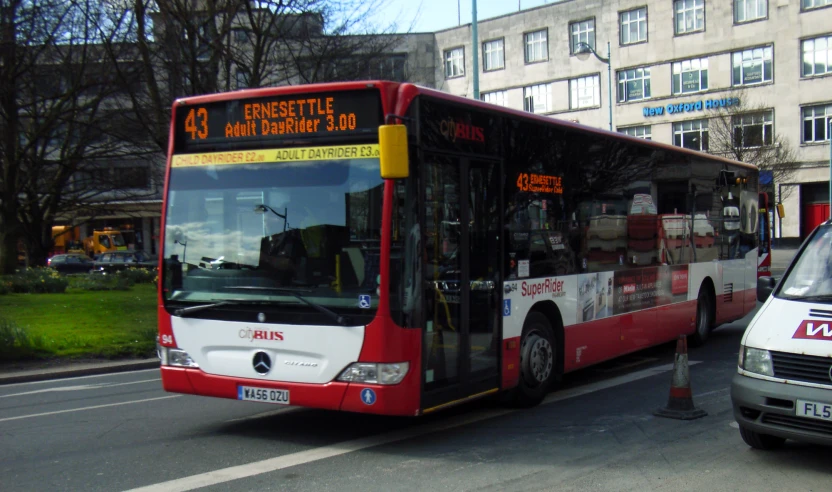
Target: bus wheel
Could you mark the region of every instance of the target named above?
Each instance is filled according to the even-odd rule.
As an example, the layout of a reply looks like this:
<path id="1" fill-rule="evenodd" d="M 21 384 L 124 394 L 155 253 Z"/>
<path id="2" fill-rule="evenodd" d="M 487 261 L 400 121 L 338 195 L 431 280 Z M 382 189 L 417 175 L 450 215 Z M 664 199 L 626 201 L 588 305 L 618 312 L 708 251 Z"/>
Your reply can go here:
<path id="1" fill-rule="evenodd" d="M 710 291 L 704 284 L 700 289 L 697 302 L 696 319 L 695 330 L 690 340 L 692 346 L 700 346 L 704 344 L 713 326 L 713 310 L 714 302 Z"/>
<path id="2" fill-rule="evenodd" d="M 525 407 L 539 404 L 543 399 L 551 386 L 556 372 L 557 363 L 553 332 L 548 318 L 540 312 L 532 311 L 526 318 L 521 335 L 520 358 L 520 378 L 519 385 L 514 391 L 512 400 L 516 405 Z"/>

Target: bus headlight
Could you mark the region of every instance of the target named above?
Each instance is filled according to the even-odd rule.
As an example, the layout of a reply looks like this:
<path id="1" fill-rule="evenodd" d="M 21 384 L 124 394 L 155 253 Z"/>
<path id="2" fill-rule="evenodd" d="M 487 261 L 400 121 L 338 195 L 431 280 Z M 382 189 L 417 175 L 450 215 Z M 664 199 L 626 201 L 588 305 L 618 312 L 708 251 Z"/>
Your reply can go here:
<path id="1" fill-rule="evenodd" d="M 345 369 L 337 379 L 338 381 L 362 383 L 368 383 L 384 385 L 394 385 L 400 383 L 407 374 L 409 367 L 409 362 L 402 362 L 398 363 L 384 363 L 380 364 L 372 363 L 353 363 Z"/>
<path id="2" fill-rule="evenodd" d="M 193 368 L 198 368 L 199 366 L 185 351 L 177 348 L 159 347 L 159 354 L 161 361 L 161 365 L 166 366 L 184 367 Z"/>
<path id="3" fill-rule="evenodd" d="M 772 377 L 774 376 L 772 359 L 769 351 L 747 347 L 741 347 L 739 361 L 740 367 L 749 372 Z"/>

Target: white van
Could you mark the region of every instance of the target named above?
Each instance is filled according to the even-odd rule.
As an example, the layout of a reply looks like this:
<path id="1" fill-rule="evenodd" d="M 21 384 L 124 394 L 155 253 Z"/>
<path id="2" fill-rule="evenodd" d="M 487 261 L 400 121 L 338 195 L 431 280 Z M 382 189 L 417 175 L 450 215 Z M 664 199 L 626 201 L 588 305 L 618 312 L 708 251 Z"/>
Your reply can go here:
<path id="1" fill-rule="evenodd" d="M 763 304 L 748 326 L 742 338 L 739 354 L 738 369 L 732 380 L 731 395 L 735 419 L 739 425 L 742 438 L 749 446 L 759 449 L 771 449 L 781 446 L 786 439 L 832 445 L 832 221 L 827 221 L 816 229 L 803 244 L 779 283 L 770 277 L 759 277 L 757 285 L 757 297 Z"/>

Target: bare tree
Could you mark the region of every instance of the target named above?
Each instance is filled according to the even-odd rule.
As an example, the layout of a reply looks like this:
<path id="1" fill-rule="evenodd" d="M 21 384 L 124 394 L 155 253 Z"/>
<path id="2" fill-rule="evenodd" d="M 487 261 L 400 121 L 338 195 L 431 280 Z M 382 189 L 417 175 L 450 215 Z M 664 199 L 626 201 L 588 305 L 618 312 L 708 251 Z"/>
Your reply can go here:
<path id="1" fill-rule="evenodd" d="M 393 55 L 403 36 L 393 33 L 395 25 L 383 28 L 370 24 L 368 18 L 388 0 L 132 0 L 122 17 L 132 23 L 131 32 L 135 33 L 135 56 L 129 59 L 119 58 L 118 49 L 112 49 L 109 57 L 122 85 L 128 88 L 124 107 L 135 112 L 135 119 L 161 153 L 167 152 L 171 106 L 175 98 L 237 89 L 327 81 L 365 79 L 382 73 L 386 62 L 395 74 L 397 58 Z M 402 80 L 407 76 L 402 66 Z"/>
<path id="2" fill-rule="evenodd" d="M 60 217 L 91 216 L 112 206 L 112 202 L 153 193 L 148 187 L 133 189 L 123 186 L 124 176 L 114 169 L 130 160 L 139 161 L 149 158 L 136 144 L 140 139 L 130 120 L 122 117 L 113 101 L 122 97 L 110 71 L 102 62 L 102 45 L 119 47 L 119 57 L 129 52 L 130 44 L 124 42 L 125 29 L 113 20 L 106 5 L 88 0 L 17 0 L 4 3 L 0 15 L 2 46 L 0 53 L 0 152 L 0 191 L 0 273 L 8 273 L 16 269 L 18 241 L 24 243 L 30 264 L 43 264 L 53 242 L 51 232 L 54 221 Z"/>
<path id="3" fill-rule="evenodd" d="M 756 165 L 760 170 L 771 174 L 773 183 L 786 183 L 791 182 L 800 165 L 793 147 L 784 135 L 775 131 L 773 109 L 761 102 L 754 101 L 746 91 L 732 91 L 722 99 L 726 104 L 716 109 L 709 121 L 709 152 L 739 161 Z M 769 192 L 773 190 L 773 185 L 769 184 L 760 188 Z"/>

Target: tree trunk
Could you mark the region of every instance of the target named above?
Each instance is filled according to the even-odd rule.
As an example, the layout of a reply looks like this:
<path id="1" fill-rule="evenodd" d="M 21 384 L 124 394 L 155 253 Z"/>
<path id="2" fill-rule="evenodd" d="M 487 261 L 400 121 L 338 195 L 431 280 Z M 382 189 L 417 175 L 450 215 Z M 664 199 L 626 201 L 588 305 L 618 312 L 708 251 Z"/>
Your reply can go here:
<path id="1" fill-rule="evenodd" d="M 0 219 L 0 275 L 8 274 L 12 274 L 19 268 L 18 261 L 18 236 L 19 228 L 17 224 L 10 224 L 10 221 Z"/>
<path id="2" fill-rule="evenodd" d="M 27 253 L 29 262 L 29 266 L 46 266 L 47 259 L 54 243 L 51 231 L 51 227 L 47 227 L 39 226 L 39 241 L 35 241 L 27 245 Z"/>

